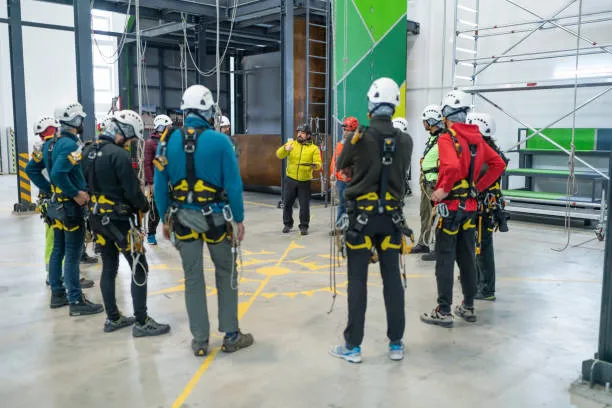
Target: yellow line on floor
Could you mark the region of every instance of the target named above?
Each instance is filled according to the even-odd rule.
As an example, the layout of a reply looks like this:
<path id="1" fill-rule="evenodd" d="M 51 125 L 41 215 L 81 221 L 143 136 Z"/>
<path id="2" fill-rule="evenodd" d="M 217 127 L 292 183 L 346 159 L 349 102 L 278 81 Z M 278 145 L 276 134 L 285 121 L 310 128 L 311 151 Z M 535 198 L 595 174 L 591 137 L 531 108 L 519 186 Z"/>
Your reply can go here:
<path id="1" fill-rule="evenodd" d="M 217 347 L 209 354 L 197 371 L 192 377 L 179 396 L 172 405 L 172 408 L 180 408 L 186 399 L 191 393 L 199 381 L 202 376 L 207 370 L 212 362 L 218 354 L 220 347 Z M 246 313 L 271 279 L 272 275 L 268 275 L 260 284 L 257 290 L 246 303 L 239 304 L 238 318 L 240 321 Z M 284 252 L 282 256 L 276 264 L 277 268 L 282 263 L 290 251 L 296 247 L 293 240 Z"/>
<path id="2" fill-rule="evenodd" d="M 277 205 L 274 205 L 260 202 L 248 201 L 244 201 L 245 204 L 251 204 L 251 205 L 267 207 L 273 208 L 277 208 Z"/>

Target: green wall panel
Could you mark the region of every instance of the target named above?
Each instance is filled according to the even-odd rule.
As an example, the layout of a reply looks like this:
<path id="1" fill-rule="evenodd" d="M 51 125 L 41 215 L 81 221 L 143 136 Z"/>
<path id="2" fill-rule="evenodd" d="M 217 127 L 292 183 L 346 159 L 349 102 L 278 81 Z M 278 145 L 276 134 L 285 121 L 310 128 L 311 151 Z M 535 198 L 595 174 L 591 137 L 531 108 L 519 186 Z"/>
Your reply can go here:
<path id="1" fill-rule="evenodd" d="M 344 45 L 345 33 L 344 29 L 336 31 L 336 50 L 338 52 L 335 65 L 338 80 L 357 63 L 361 57 L 369 51 L 374 44 L 363 23 L 359 15 L 357 10 L 351 0 L 338 0 L 337 19 L 344 27 L 345 19 L 345 6 L 347 18 L 346 21 L 348 29 L 346 33 L 347 40 L 346 51 Z"/>
<path id="2" fill-rule="evenodd" d="M 576 150 L 590 151 L 595 149 L 595 129 L 585 128 L 577 128 L 575 131 L 575 142 Z M 553 128 L 544 130 L 542 133 L 565 148 L 569 150 L 572 136 L 572 128 Z M 558 148 L 539 135 L 538 135 L 526 141 L 527 149 L 558 150 Z M 534 133 L 529 130 L 528 137 Z"/>
<path id="3" fill-rule="evenodd" d="M 393 25 L 400 17 L 406 14 L 407 6 L 406 0 L 353 0 L 359 10 L 363 18 L 375 41 L 378 41 Z"/>
<path id="4" fill-rule="evenodd" d="M 407 25 L 406 20 L 402 20 L 390 31 L 388 35 L 383 38 L 372 51 L 375 63 L 373 69 L 375 78 L 382 77 L 390 77 L 400 85 L 406 80 L 406 60 L 407 52 L 406 39 Z"/>

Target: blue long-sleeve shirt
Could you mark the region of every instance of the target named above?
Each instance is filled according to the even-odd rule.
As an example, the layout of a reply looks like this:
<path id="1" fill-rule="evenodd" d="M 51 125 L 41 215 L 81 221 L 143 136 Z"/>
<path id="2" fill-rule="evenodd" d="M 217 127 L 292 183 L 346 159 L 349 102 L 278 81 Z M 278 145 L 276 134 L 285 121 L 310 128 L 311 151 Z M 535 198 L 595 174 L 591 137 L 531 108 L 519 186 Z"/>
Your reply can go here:
<path id="1" fill-rule="evenodd" d="M 232 144 L 227 136 L 213 130 L 209 124 L 199 117 L 190 115 L 185 119 L 185 127 L 198 128 L 206 128 L 204 132 L 199 135 L 194 155 L 195 171 L 196 178 L 217 186 L 221 187 L 225 190 L 235 221 L 240 222 L 244 220 L 243 186 L 235 153 Z M 154 195 L 159 214 L 165 214 L 170 203 L 169 190 L 168 184 L 173 185 L 186 177 L 186 157 L 180 131 L 176 129 L 173 134 L 166 136 L 168 140 L 166 154 L 168 163 L 164 170 L 155 169 L 154 180 Z M 176 203 L 179 207 L 190 208 L 199 208 L 197 204 Z M 217 205 L 213 205 L 213 212 L 221 212 L 222 208 Z M 161 147 L 161 143 L 156 153 L 159 154 Z M 163 215 L 161 220 L 165 221 Z"/>
<path id="2" fill-rule="evenodd" d="M 26 172 L 34 184 L 43 192 L 49 194 L 51 191 L 51 185 L 42 174 L 42 170 L 46 168 L 48 172 L 52 184 L 61 190 L 62 194 L 66 197 L 71 198 L 75 197 L 79 191 L 86 191 L 86 184 L 80 163 L 81 157 L 81 151 L 77 143 L 77 137 L 69 132 L 62 132 L 60 138 L 56 141 L 51 154 L 51 163 L 49 163 L 49 156 L 48 152 L 49 144 L 53 140 L 48 140 L 43 144 L 42 153 L 42 160 L 38 161 L 32 158 L 26 167 Z"/>

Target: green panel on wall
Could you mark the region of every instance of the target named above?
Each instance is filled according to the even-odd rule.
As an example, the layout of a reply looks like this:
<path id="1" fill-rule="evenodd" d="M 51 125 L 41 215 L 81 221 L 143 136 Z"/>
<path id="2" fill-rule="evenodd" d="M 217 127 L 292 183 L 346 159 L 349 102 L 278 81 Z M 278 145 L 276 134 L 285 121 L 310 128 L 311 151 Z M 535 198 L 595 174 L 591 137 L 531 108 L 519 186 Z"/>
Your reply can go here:
<path id="1" fill-rule="evenodd" d="M 353 0 L 359 10 L 375 41 L 378 41 L 392 26 L 400 17 L 406 14 L 407 4 L 407 0 Z"/>
<path id="2" fill-rule="evenodd" d="M 595 129 L 583 128 L 577 128 L 575 131 L 575 142 L 576 150 L 585 150 L 590 151 L 595 149 Z M 569 150 L 572 136 L 572 128 L 554 128 L 544 130 L 542 133 L 565 148 Z M 526 141 L 527 149 L 558 150 L 558 148 L 539 135 L 538 135 Z M 534 133 L 529 130 L 528 137 Z"/>
<path id="3" fill-rule="evenodd" d="M 395 81 L 400 85 L 406 80 L 406 60 L 407 56 L 406 33 L 407 25 L 406 20 L 402 20 L 377 44 L 372 53 L 376 62 L 374 65 L 374 78 L 385 77 L 389 77 Z"/>
<path id="4" fill-rule="evenodd" d="M 338 23 L 336 33 L 336 80 L 339 81 L 359 60 L 374 45 L 354 5 L 351 0 L 337 0 L 337 19 Z M 345 25 L 345 15 L 347 16 L 346 34 L 344 28 Z M 345 37 L 347 41 L 345 49 Z M 345 13 L 345 6 L 347 12 Z"/>
<path id="5" fill-rule="evenodd" d="M 338 88 L 338 112 L 340 117 L 350 116 L 354 116 L 358 119 L 360 123 L 365 124 L 369 123 L 367 116 L 367 92 L 373 80 L 373 73 L 371 67 L 373 60 L 372 55 L 368 55 L 348 76 L 344 82 Z M 346 86 L 346 112 L 343 111 L 344 91 L 343 86 Z"/>

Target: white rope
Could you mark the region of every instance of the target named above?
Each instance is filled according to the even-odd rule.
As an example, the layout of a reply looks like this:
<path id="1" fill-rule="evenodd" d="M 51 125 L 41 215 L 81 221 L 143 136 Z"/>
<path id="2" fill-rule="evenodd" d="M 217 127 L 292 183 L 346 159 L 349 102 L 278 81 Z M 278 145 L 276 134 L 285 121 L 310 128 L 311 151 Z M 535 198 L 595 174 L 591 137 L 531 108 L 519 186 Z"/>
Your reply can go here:
<path id="1" fill-rule="evenodd" d="M 97 37 L 95 34 L 92 36 L 97 49 L 103 60 L 108 64 L 113 64 L 117 62 L 121 55 L 123 51 L 124 47 L 126 43 L 127 33 L 129 23 L 131 4 L 132 6 L 132 0 L 129 0 L 126 13 L 126 19 L 123 32 L 117 45 L 117 46 L 111 55 L 109 56 L 103 53 L 98 42 Z M 93 10 L 95 0 L 92 0 L 90 4 L 91 9 Z"/>

